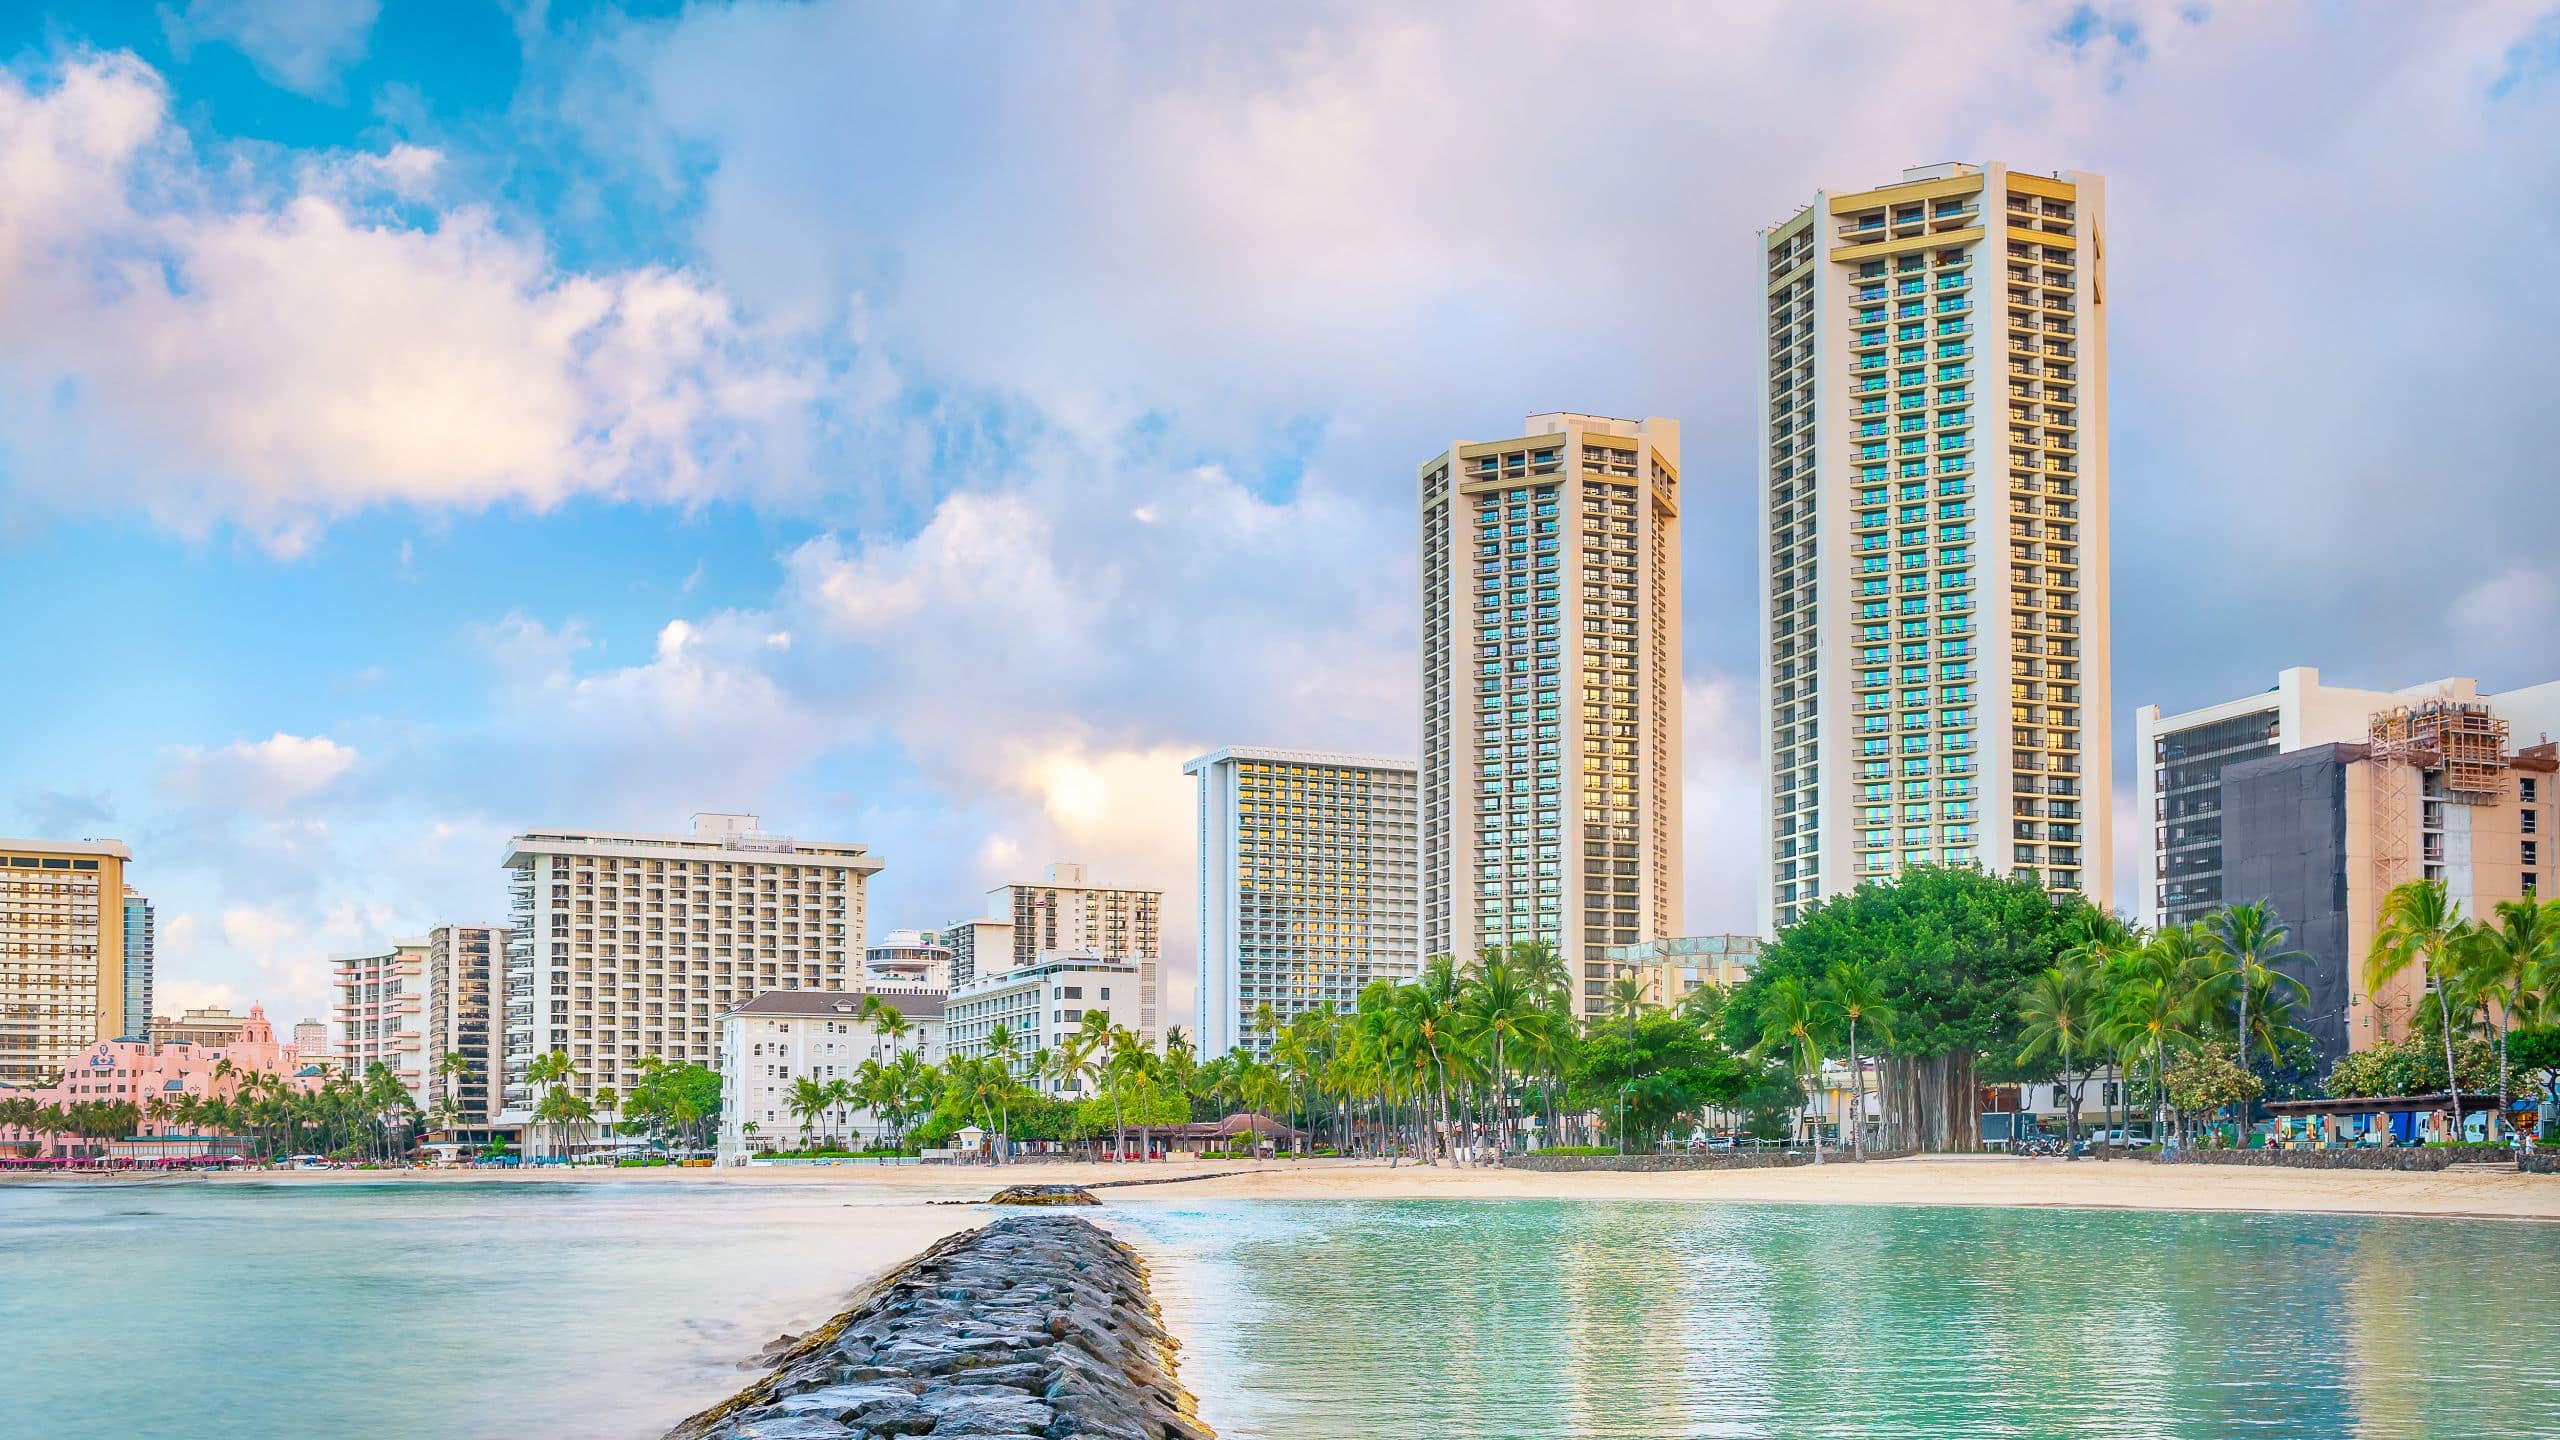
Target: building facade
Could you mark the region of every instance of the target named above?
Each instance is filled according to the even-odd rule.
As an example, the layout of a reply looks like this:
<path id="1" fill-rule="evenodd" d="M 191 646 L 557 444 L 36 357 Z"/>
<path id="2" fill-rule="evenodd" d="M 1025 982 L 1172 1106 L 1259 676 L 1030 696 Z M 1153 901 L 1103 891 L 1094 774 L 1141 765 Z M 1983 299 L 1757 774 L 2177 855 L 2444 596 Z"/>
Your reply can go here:
<path id="1" fill-rule="evenodd" d="M 396 939 L 383 949 L 331 955 L 334 995 L 332 1025 L 339 1067 L 350 1077 L 362 1082 L 375 1064 L 383 1065 L 422 1108 L 429 1106 L 434 1057 L 430 1054 L 428 1016 L 430 938 Z"/>
<path id="2" fill-rule="evenodd" d="M 908 929 L 893 930 L 879 943 L 867 947 L 865 958 L 866 982 L 871 989 L 946 992 L 951 988 L 953 953 L 936 932 Z"/>
<path id="3" fill-rule="evenodd" d="M 1709 985 L 1731 990 L 1749 977 L 1758 960 L 1762 942 L 1754 935 L 1706 935 L 1662 938 L 1612 950 L 1606 955 L 1618 974 L 1633 974 L 1645 982 L 1651 1004 L 1675 1007 L 1695 991 Z"/>
<path id="4" fill-rule="evenodd" d="M 1011 920 L 1012 969 L 1025 969 L 1061 957 L 1083 957 L 1136 967 L 1140 973 L 1139 1006 L 1128 1023 L 1154 1043 L 1160 1039 L 1161 891 L 1097 884 L 1088 880 L 1083 864 L 1062 861 L 1047 866 L 1042 883 L 1014 883 L 989 890 L 986 900 L 987 915 Z M 973 973 L 983 980 L 983 955 Z"/>
<path id="5" fill-rule="evenodd" d="M 1084 956 L 1055 956 L 974 982 L 951 994 L 947 1010 L 947 1044 L 952 1055 L 987 1055 L 996 1026 L 1002 1025 L 1011 1037 L 1015 1074 L 1053 1097 L 1076 1098 L 1090 1092 L 1081 1077 L 1041 1070 L 1039 1056 L 1064 1053 L 1090 1014 L 1102 1014 L 1111 1026 L 1137 1031 L 1153 1045 L 1156 1039 L 1144 1029 L 1146 976 L 1141 966 Z"/>
<path id="6" fill-rule="evenodd" d="M 124 895 L 128 848 L 112 840 L 59 841 L 0 838 L 0 1085 L 33 1086 L 49 1083 L 94 1042 L 116 1039 L 127 1027 Z"/>
<path id="7" fill-rule="evenodd" d="M 2507 724 L 2482 702 L 2435 699 L 2383 711 L 2361 743 L 2329 743 L 2230 764 L 2219 777 L 2225 895 L 2234 902 L 2265 902 L 2289 928 L 2288 945 L 2305 957 L 2279 965 L 2309 990 L 2294 1022 L 2312 1035 L 2318 1069 L 2324 1071 L 2339 1055 L 2410 1035 L 2426 983 L 2414 965 L 2378 991 L 2365 986 L 2365 967 L 2384 897 L 2396 884 L 2419 879 L 2441 882 L 2465 917 L 2493 921 L 2498 902 L 2546 896 L 2553 871 L 2551 831 L 2560 748 L 2547 739 L 2511 751 Z"/>
<path id="8" fill-rule="evenodd" d="M 1998 165 L 1947 164 L 1914 169 L 1878 190 L 1818 193 L 1806 210 L 1760 235 L 1766 319 L 1759 506 L 1769 872 L 1759 929 L 1773 935 L 1817 899 L 1919 863 L 1976 864 L 2108 904 L 2111 882 L 2105 207 L 2103 182 L 2094 174 L 2034 175 Z"/>
<path id="9" fill-rule="evenodd" d="M 630 1094 L 644 1056 L 717 1067 L 722 1014 L 759 994 L 782 989 L 862 990 L 865 881 L 883 865 L 860 844 L 798 840 L 762 831 L 754 816 L 704 813 L 686 835 L 567 830 L 529 831 L 512 839 L 502 864 L 511 871 L 501 1035 L 499 1126 L 525 1126 L 538 1097 L 525 1075 L 537 1055 L 563 1051 L 575 1071 L 567 1089 L 592 1102 L 600 1087 Z"/>
<path id="10" fill-rule="evenodd" d="M 147 1039 L 154 1045 L 185 1044 L 201 1048 L 220 1048 L 233 1044 L 248 1020 L 247 1015 L 231 1012 L 224 1006 L 190 1008 L 176 1017 L 156 1016 L 148 1023 Z"/>
<path id="11" fill-rule="evenodd" d="M 1422 541 L 1423 729 L 1419 779 L 1422 953 L 1470 962 L 1487 947 L 1533 942 L 1553 947 L 1572 973 L 1576 1014 L 1599 1005 L 1609 974 L 1606 950 L 1677 930 L 1681 919 L 1681 597 L 1678 423 L 1557 413 L 1529 417 L 1519 438 L 1454 444 L 1418 468 Z"/>
<path id="12" fill-rule="evenodd" d="M 979 918 L 953 922 L 936 933 L 940 944 L 950 952 L 949 988 L 955 990 L 982 978 L 1001 974 L 1010 969 L 1013 963 L 1014 929 L 1008 910 L 1008 919 Z M 1011 906 L 1009 892 L 1005 904 Z"/>
<path id="13" fill-rule="evenodd" d="M 895 1008 L 912 1028 L 894 1040 L 862 1013 L 864 996 L 840 991 L 782 990 L 760 995 L 722 1015 L 722 1111 L 717 1152 L 720 1163 L 741 1163 L 748 1155 L 797 1143 L 803 1121 L 790 1105 L 791 1090 L 798 1080 L 854 1079 L 867 1061 L 893 1064 L 903 1052 L 917 1054 L 926 1065 L 940 1065 L 946 1056 L 944 1001 L 939 994 L 882 991 L 880 1001 Z M 811 1134 L 859 1146 L 888 1140 L 888 1122 L 867 1108 L 845 1106 L 813 1118 Z"/>
<path id="14" fill-rule="evenodd" d="M 1183 770 L 1196 777 L 1199 921 L 1194 1041 L 1201 1059 L 1214 1058 L 1242 1045 L 1266 1059 L 1271 1041 L 1255 1031 L 1255 1018 L 1266 1005 L 1280 1021 L 1320 1007 L 1347 1014 L 1370 979 L 1412 980 L 1420 969 L 1418 793 L 1415 762 L 1324 752 L 1233 747 L 1191 760 Z"/>
<path id="15" fill-rule="evenodd" d="M 427 1092 L 421 1104 L 430 1117 L 444 1113 L 456 1129 L 485 1129 L 496 1123 L 496 1079 L 500 1063 L 492 1005 L 505 951 L 505 926 L 446 924 L 434 928 L 427 938 L 424 1025 Z M 449 1068 L 446 1059 L 459 1056 L 459 1070 Z"/>
<path id="16" fill-rule="evenodd" d="M 317 1019 L 304 1019 L 293 1026 L 292 1043 L 303 1064 L 324 1064 L 335 1070 L 337 1065 L 335 1050 L 330 1040 L 328 1022 Z"/>
<path id="17" fill-rule="evenodd" d="M 2233 765 L 2317 746 L 2367 741 L 2374 716 L 2427 701 L 2479 702 L 2508 723 L 2519 747 L 2560 734 L 2560 681 L 2497 694 L 2483 694 L 2473 678 L 2451 677 L 2388 691 L 2326 685 L 2315 668 L 2298 667 L 2282 670 L 2269 690 L 2165 716 L 2157 705 L 2137 709 L 2134 716 L 2138 813 L 2146 819 L 2139 916 L 2148 927 L 2190 924 L 2231 901 L 2265 897 L 2228 894 L 2222 776 Z"/>
<path id="18" fill-rule="evenodd" d="M 156 941 L 156 917 L 151 901 L 127 885 L 123 897 L 124 974 L 122 1027 L 118 1038 L 137 1041 L 148 1039 L 153 1000 Z"/>
<path id="19" fill-rule="evenodd" d="M 278 1077 L 300 1091 L 316 1089 L 322 1078 L 291 1044 L 280 1044 L 261 1007 L 253 1004 L 221 1045 L 208 1046 L 187 1041 L 101 1040 L 76 1053 L 50 1086 L 9 1092 L 9 1097 L 65 1107 L 82 1102 L 131 1103 L 141 1112 L 136 1133 L 147 1136 L 189 1133 L 190 1128 L 165 1108 L 189 1096 L 199 1099 L 229 1098 L 252 1076 Z M 0 1146 L 35 1142 L 51 1154 L 98 1152 L 98 1143 L 0 1126 Z"/>

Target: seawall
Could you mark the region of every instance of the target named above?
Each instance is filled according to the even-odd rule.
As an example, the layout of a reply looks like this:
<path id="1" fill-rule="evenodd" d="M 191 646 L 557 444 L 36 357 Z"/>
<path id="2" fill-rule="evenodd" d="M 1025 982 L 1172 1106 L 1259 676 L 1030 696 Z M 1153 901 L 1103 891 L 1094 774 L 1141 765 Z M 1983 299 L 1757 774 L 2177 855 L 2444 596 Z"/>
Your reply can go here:
<path id="1" fill-rule="evenodd" d="M 790 1346 L 763 1380 L 670 1430 L 665 1440 L 849 1440 L 855 1436 L 1092 1437 L 1096 1440 L 1211 1440 L 1213 1433 L 1196 1418 L 1194 1400 L 1175 1377 L 1176 1342 L 1164 1329 L 1138 1254 L 1081 1217 L 1046 1212 L 1010 1216 L 944 1239 L 867 1289 L 851 1308 Z"/>

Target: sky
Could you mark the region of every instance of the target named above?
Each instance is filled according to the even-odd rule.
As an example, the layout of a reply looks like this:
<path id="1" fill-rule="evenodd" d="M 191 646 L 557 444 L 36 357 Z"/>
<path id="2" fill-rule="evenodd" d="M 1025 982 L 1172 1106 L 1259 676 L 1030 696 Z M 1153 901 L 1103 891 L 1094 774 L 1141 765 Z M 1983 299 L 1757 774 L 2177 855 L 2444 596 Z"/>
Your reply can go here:
<path id="1" fill-rule="evenodd" d="M 1750 929 L 1761 845 L 1754 572 L 1757 232 L 1811 200 L 1948 158 L 2103 173 L 2109 200 L 2117 786 L 2129 794 L 2132 708 L 2183 708 L 2266 687 L 2286 665 L 2377 688 L 2466 673 L 2497 689 L 2560 675 L 2551 354 L 2560 319 L 2560 6 L 2247 3 L 1212 5 L 577 4 L 562 0 L 171 0 L 10 8 L 0 27 L 0 650 L 17 693 L 0 762 L 0 834 L 124 839 L 160 915 L 160 1007 L 263 1001 L 279 1019 L 326 1013 L 326 957 L 449 921 L 503 921 L 505 840 L 534 825 L 681 831 L 694 811 L 752 811 L 777 832 L 869 844 L 873 934 L 973 915 L 985 888 L 1076 858 L 1098 878 L 1164 888 L 1170 967 L 1192 960 L 1189 757 L 1232 743 L 1414 753 L 1418 714 L 1415 466 L 1457 437 L 1496 438 L 1543 410 L 1678 417 L 1685 435 L 1687 929 Z M 2119 894 L 2130 903 L 2131 806 L 2119 799 Z"/>

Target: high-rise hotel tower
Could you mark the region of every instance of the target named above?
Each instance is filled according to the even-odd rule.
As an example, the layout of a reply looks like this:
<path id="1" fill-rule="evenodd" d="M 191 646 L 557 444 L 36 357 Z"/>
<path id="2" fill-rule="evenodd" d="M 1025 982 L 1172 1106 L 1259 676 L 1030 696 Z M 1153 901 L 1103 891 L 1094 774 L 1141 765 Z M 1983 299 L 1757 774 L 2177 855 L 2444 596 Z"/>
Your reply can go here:
<path id="1" fill-rule="evenodd" d="M 1818 192 L 1809 208 L 1760 235 L 1766 290 L 1760 557 L 1771 871 L 1761 914 L 1763 934 L 1794 921 L 1813 900 L 1919 862 L 1977 863 L 1994 872 L 2031 871 L 2050 889 L 2108 898 L 2110 743 L 2103 182 L 2094 174 L 2034 175 L 1995 165 L 1945 164 L 1905 171 L 1901 182 L 1858 193 Z"/>
<path id="2" fill-rule="evenodd" d="M 1615 967 L 1606 950 L 1678 933 L 1681 915 L 1679 424 L 1557 413 L 1529 417 L 1519 438 L 1454 444 L 1419 468 L 1423 578 L 1422 953 L 1471 961 L 1487 945 L 1544 940 L 1566 961 L 1578 1015 L 1598 1008 Z"/>

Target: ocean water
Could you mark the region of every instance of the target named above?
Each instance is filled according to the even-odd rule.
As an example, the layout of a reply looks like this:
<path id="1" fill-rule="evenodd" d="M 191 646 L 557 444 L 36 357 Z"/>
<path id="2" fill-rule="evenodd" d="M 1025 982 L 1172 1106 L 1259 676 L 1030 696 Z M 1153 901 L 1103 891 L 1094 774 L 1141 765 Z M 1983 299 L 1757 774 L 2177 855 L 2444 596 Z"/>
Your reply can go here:
<path id="1" fill-rule="evenodd" d="M 1146 1250 L 1205 1418 L 1232 1440 L 1475 1440 L 1479 1437 L 2560 1437 L 2560 1227 L 2466 1221 L 1936 1209 L 1519 1202 L 1197 1202 L 1145 1190 L 1096 1214 Z M 641 1440 L 741 1385 L 737 1362 L 776 1333 L 822 1319 L 862 1280 L 981 1214 L 851 1183 L 755 1185 L 675 1177 L 594 1183 L 0 1185 L 0 1437 L 187 1437 L 191 1440 L 473 1437 Z"/>
<path id="2" fill-rule="evenodd" d="M 1185 1345 L 1185 1377 L 1223 1376 L 1202 1409 L 1229 1440 L 1454 1440 L 1458 1437 L 2018 1437 L 2560 1437 L 2560 1226 L 2481 1221 L 1985 1209 L 1537 1202 L 1191 1205 L 1171 1200 L 1137 1206 L 1129 1225 L 1157 1258 L 1155 1287 Z"/>

